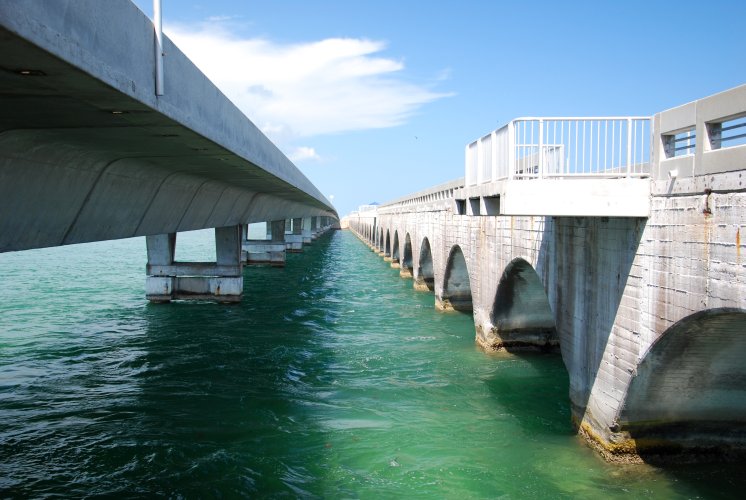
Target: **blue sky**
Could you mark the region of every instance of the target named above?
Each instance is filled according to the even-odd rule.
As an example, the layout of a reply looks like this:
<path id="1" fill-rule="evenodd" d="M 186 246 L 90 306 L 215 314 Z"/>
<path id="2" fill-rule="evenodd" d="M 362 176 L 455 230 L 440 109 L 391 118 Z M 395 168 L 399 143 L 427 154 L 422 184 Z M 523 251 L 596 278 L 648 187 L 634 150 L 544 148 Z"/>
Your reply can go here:
<path id="1" fill-rule="evenodd" d="M 330 195 L 341 216 L 367 202 L 383 202 L 463 175 L 465 144 L 519 116 L 648 115 L 746 82 L 746 1 L 717 1 L 540 1 L 346 1 L 162 0 L 165 33 L 282 149 L 324 194 Z M 152 0 L 134 1 L 147 15 L 152 16 Z"/>

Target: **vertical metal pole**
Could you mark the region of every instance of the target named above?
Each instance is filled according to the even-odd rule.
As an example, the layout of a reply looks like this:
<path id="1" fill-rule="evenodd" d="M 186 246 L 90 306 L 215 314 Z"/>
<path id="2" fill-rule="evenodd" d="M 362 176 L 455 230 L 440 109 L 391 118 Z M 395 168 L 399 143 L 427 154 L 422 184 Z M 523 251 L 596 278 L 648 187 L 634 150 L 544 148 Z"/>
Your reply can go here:
<path id="1" fill-rule="evenodd" d="M 161 12 L 161 0 L 153 0 L 154 21 L 155 35 L 155 92 L 156 96 L 161 96 L 164 92 L 163 61 L 162 19 Z"/>
<path id="2" fill-rule="evenodd" d="M 627 177 L 631 177 L 632 161 L 632 136 L 631 129 L 632 125 L 632 121 L 629 117 L 627 120 Z"/>
<path id="3" fill-rule="evenodd" d="M 544 175 L 544 122 L 543 118 L 538 120 L 539 128 L 539 150 L 538 159 L 539 165 L 538 164 L 539 173 L 538 171 L 539 177 L 543 179 Z"/>

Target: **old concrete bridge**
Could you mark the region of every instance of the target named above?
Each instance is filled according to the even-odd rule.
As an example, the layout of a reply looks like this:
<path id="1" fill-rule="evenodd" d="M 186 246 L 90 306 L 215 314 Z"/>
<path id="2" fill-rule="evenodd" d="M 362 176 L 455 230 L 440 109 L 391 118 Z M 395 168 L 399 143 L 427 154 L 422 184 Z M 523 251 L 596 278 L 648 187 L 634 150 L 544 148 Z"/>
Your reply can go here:
<path id="1" fill-rule="evenodd" d="M 609 459 L 652 458 L 688 451 L 720 458 L 744 453 L 746 442 L 746 259 L 742 233 L 746 225 L 746 85 L 657 114 L 653 117 L 573 118 L 520 118 L 466 146 L 466 177 L 378 206 L 364 206 L 342 221 L 421 290 L 433 291 L 438 308 L 473 312 L 477 342 L 486 349 L 559 348 L 569 374 L 572 414 L 579 431 Z"/>
<path id="2" fill-rule="evenodd" d="M 0 252 L 146 235 L 148 258 L 146 292 L 149 299 L 162 301 L 177 298 L 216 298 L 223 301 L 239 301 L 243 288 L 242 261 L 284 262 L 285 247 L 296 250 L 337 221 L 336 212 L 327 199 L 193 64 L 134 4 L 127 0 L 55 0 L 0 0 Z M 174 262 L 174 250 L 177 232 L 215 227 L 217 263 Z M 270 241 L 247 241 L 241 228 L 250 222 L 268 222 Z M 285 220 L 294 220 L 289 232 Z"/>

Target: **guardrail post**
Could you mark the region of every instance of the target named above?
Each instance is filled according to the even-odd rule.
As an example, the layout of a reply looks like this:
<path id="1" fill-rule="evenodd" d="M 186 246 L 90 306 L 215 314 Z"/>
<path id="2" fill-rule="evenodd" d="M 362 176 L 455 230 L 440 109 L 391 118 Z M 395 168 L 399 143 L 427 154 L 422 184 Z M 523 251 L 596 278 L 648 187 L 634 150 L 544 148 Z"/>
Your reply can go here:
<path id="1" fill-rule="evenodd" d="M 632 133 L 631 129 L 632 125 L 632 119 L 628 117 L 627 122 L 627 177 L 631 177 L 632 161 Z"/>
<path id="2" fill-rule="evenodd" d="M 543 126 L 544 120 L 539 118 L 538 122 L 539 126 L 539 151 L 538 158 L 539 162 L 538 169 L 539 178 L 543 180 L 544 174 L 544 130 Z"/>

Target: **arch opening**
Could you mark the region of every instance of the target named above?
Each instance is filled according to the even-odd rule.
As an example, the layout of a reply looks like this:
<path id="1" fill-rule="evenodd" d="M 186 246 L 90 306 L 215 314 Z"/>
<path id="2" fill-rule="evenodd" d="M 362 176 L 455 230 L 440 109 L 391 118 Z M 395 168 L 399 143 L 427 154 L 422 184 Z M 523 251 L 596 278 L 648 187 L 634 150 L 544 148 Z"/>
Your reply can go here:
<path id="1" fill-rule="evenodd" d="M 393 239 L 393 243 L 391 249 L 390 264 L 392 268 L 398 269 L 400 267 L 399 262 L 399 242 L 398 231 L 395 230 Z"/>
<path id="2" fill-rule="evenodd" d="M 401 263 L 400 276 L 406 278 L 411 278 L 413 275 L 412 252 L 412 248 L 410 234 L 406 232 L 403 253 Z"/>
<path id="3" fill-rule="evenodd" d="M 508 264 L 502 274 L 498 285 L 490 319 L 493 326 L 489 336 L 484 341 L 493 349 L 505 348 L 509 349 L 534 348 L 549 349 L 559 347 L 555 321 L 544 286 L 534 268 L 525 259 L 517 258 Z"/>
<path id="4" fill-rule="evenodd" d="M 416 276 L 414 286 L 416 289 L 426 291 L 434 291 L 434 278 L 432 254 L 428 238 L 426 236 L 422 242 L 420 249 L 419 262 Z"/>
<path id="5" fill-rule="evenodd" d="M 674 324 L 653 344 L 637 367 L 636 374 L 630 382 L 622 410 L 613 430 L 621 431 L 622 437 L 631 439 L 635 450 L 645 461 L 675 461 L 680 459 L 704 461 L 746 459 L 746 328 L 746 309 L 722 308 L 703 311 L 691 315 Z"/>
<path id="6" fill-rule="evenodd" d="M 452 310 L 470 313 L 473 311 L 472 297 L 470 285 L 470 279 L 464 255 L 460 247 L 456 244 L 451 251 L 449 256 L 445 274 L 443 290 L 440 299 L 436 301 L 436 306 L 442 310 Z"/>
<path id="7" fill-rule="evenodd" d="M 384 258 L 390 257 L 391 253 L 391 251 L 390 234 L 388 230 L 387 229 L 385 237 L 384 250 Z"/>

